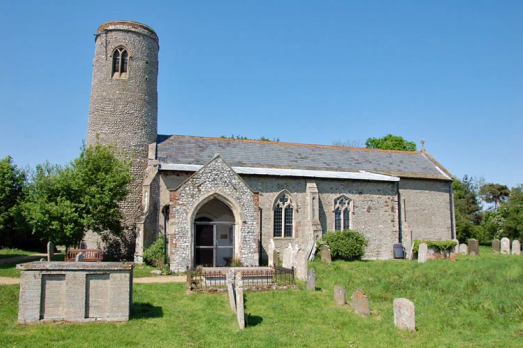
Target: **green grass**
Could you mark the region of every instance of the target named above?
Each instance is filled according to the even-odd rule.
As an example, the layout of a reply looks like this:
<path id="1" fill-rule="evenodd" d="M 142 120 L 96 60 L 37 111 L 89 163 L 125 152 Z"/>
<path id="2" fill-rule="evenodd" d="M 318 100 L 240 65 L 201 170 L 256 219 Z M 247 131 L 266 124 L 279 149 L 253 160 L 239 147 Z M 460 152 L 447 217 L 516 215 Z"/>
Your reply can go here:
<path id="1" fill-rule="evenodd" d="M 16 265 L 18 264 L 36 261 L 38 261 L 43 257 L 39 256 L 22 261 L 15 262 L 1 263 L 0 266 L 0 276 L 3 277 L 10 277 L 19 278 L 20 276 L 20 270 L 16 269 Z M 63 261 L 65 253 L 61 252 L 63 253 L 58 253 L 54 255 L 53 260 L 54 261 Z"/>
<path id="2" fill-rule="evenodd" d="M 150 271 L 159 270 L 155 267 L 150 266 L 145 264 L 136 264 L 134 268 L 133 275 L 133 277 L 137 278 L 148 277 L 155 277 L 157 276 L 150 273 Z"/>
<path id="3" fill-rule="evenodd" d="M 317 291 L 307 292 L 303 283 L 297 291 L 246 292 L 246 312 L 250 314 L 250 326 L 240 332 L 235 315 L 230 311 L 227 293 L 202 293 L 185 295 L 185 284 L 134 284 L 133 318 L 127 323 L 51 324 L 21 326 L 16 324 L 19 286 L 0 286 L 0 346 L 5 347 L 256 347 L 523 347 L 523 257 L 490 254 L 488 248 L 482 248 L 480 257 L 458 256 L 458 262 L 430 261 L 424 264 L 405 260 L 349 262 L 336 261 L 328 266 L 315 261 L 309 265 L 317 270 Z M 351 293 L 359 288 L 365 291 L 369 299 L 372 315 L 366 318 L 356 315 L 350 305 L 339 307 L 333 302 L 333 288 L 337 283 L 345 288 L 349 302 Z M 412 333 L 398 330 L 393 323 L 392 301 L 397 297 L 405 297 L 415 302 L 417 331 Z"/>
<path id="4" fill-rule="evenodd" d="M 0 260 L 2 259 L 20 256 L 26 256 L 39 253 L 40 252 L 34 251 L 29 251 L 13 248 L 1 248 L 0 251 Z"/>

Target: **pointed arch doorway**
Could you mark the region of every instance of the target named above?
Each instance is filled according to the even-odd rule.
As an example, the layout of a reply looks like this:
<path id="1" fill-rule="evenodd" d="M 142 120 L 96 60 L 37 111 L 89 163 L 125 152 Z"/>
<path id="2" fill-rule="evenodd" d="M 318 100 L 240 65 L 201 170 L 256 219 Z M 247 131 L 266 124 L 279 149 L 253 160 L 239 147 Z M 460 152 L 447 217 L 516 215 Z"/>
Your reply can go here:
<path id="1" fill-rule="evenodd" d="M 217 198 L 213 198 L 202 206 L 200 208 L 196 214 L 194 220 L 194 266 L 219 267 L 230 266 L 235 253 L 235 218 L 233 213 L 229 206 Z"/>

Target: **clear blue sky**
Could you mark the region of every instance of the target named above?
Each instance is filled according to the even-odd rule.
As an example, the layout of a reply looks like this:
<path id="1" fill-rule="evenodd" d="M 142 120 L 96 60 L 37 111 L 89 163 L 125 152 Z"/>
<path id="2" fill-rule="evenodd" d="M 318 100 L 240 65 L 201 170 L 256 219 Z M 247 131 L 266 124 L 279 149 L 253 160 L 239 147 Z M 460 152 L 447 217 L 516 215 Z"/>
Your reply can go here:
<path id="1" fill-rule="evenodd" d="M 419 143 L 424 138 L 427 150 L 459 179 L 465 174 L 484 177 L 486 181 L 514 186 L 523 182 L 523 1 L 164 1 L 129 1 L 3 1 L 0 6 L 0 159 L 10 154 L 20 167 L 46 162 L 64 164 L 77 156 L 87 127 L 95 30 L 105 21 L 121 19 L 138 21 L 151 26 L 160 36 L 159 111 L 159 133 L 210 136 L 238 134 L 252 138 L 263 136 L 290 142 L 329 144 L 336 140 L 365 142 L 368 137 L 378 137 L 391 133 Z"/>

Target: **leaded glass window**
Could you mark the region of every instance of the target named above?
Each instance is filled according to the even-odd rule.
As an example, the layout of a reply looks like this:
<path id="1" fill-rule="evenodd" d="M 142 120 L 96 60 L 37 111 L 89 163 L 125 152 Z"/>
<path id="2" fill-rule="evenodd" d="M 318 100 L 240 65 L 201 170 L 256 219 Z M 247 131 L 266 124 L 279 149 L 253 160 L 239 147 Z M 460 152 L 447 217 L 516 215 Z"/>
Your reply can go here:
<path id="1" fill-rule="evenodd" d="M 112 78 L 127 78 L 128 66 L 128 53 L 126 49 L 122 47 L 118 47 L 113 53 L 112 58 Z"/>
<path id="2" fill-rule="evenodd" d="M 341 196 L 335 200 L 334 219 L 334 227 L 336 231 L 350 229 L 351 202 L 346 196 Z"/>
<path id="3" fill-rule="evenodd" d="M 274 209 L 274 237 L 293 237 L 293 208 L 292 201 L 289 195 L 283 193 L 277 200 Z"/>

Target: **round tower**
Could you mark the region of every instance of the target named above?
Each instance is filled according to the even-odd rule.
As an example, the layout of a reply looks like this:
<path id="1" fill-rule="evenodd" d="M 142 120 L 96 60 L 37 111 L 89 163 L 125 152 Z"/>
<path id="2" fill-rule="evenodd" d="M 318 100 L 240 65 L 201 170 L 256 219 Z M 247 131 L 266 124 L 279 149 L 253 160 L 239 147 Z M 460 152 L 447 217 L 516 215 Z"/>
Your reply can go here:
<path id="1" fill-rule="evenodd" d="M 86 146 L 90 146 L 98 142 L 104 144 L 115 144 L 118 151 L 124 151 L 132 160 L 132 169 L 134 177 L 127 200 L 122 206 L 124 222 L 131 229 L 142 214 L 142 187 L 148 159 L 148 145 L 156 141 L 157 135 L 157 115 L 158 111 L 157 90 L 159 39 L 153 29 L 143 24 L 130 21 L 111 21 L 100 25 L 95 36 L 95 54 L 93 62 L 93 74 Z M 87 237 L 88 244 L 92 244 Z"/>

